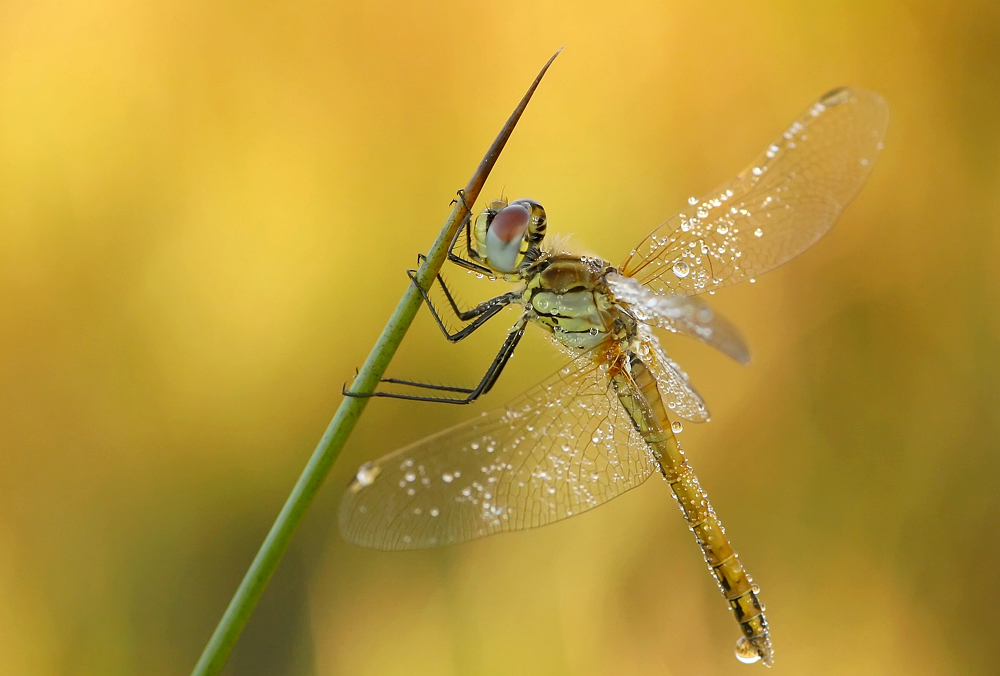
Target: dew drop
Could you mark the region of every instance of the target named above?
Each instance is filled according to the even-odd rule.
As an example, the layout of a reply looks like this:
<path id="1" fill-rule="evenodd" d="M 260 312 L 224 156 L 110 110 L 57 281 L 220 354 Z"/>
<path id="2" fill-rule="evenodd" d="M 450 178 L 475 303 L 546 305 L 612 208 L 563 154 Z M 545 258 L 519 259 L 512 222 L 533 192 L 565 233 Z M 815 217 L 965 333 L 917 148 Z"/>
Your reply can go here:
<path id="1" fill-rule="evenodd" d="M 453 480 L 453 475 L 449 473 L 444 473 L 442 476 L 442 480 L 446 483 L 451 483 Z"/>
<path id="2" fill-rule="evenodd" d="M 746 664 L 752 664 L 756 662 L 761 658 L 756 648 L 748 638 L 744 636 L 739 638 L 736 643 L 735 655 L 740 662 Z"/>
<path id="3" fill-rule="evenodd" d="M 438 516 L 440 512 L 437 508 L 431 508 L 429 511 L 430 516 L 434 517 Z"/>
<path id="4" fill-rule="evenodd" d="M 751 585 L 751 591 L 755 594 L 759 594 L 761 590 L 759 586 L 755 583 Z"/>
<path id="5" fill-rule="evenodd" d="M 371 462 L 366 462 L 359 467 L 356 476 L 356 481 L 362 486 L 370 486 L 381 471 L 381 468 L 375 465 Z"/>
<path id="6" fill-rule="evenodd" d="M 688 202 L 690 205 L 694 205 L 698 203 L 698 198 L 694 196 L 688 198 Z"/>
<path id="7" fill-rule="evenodd" d="M 690 271 L 689 265 L 685 262 L 681 260 L 674 263 L 672 270 L 675 275 L 679 278 L 683 278 L 687 277 Z"/>
<path id="8" fill-rule="evenodd" d="M 670 423 L 671 429 L 674 433 L 679 433 L 683 431 L 683 424 L 680 420 L 675 420 Z"/>
<path id="9" fill-rule="evenodd" d="M 717 228 L 717 233 L 721 235 L 723 235 L 727 234 L 729 230 L 727 225 L 724 224 L 720 224 Z"/>
<path id="10" fill-rule="evenodd" d="M 760 237 L 764 234 L 762 229 L 758 227 L 754 232 L 755 237 Z"/>

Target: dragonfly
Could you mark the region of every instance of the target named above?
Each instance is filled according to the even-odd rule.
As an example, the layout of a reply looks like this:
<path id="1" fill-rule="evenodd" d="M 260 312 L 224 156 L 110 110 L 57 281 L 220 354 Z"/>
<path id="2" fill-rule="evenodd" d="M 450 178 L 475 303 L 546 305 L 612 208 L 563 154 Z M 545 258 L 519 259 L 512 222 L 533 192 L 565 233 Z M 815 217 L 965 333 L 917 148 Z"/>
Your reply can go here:
<path id="1" fill-rule="evenodd" d="M 888 122 L 888 106 L 879 94 L 856 88 L 838 88 L 822 96 L 788 126 L 750 166 L 654 229 L 617 267 L 596 257 L 575 255 L 558 243 L 543 245 L 548 222 L 544 208 L 534 199 L 494 200 L 473 221 L 469 215 L 452 244 L 449 260 L 471 271 L 517 285 L 514 289 L 464 311 L 441 276 L 436 277 L 449 307 L 464 325 L 452 333 L 426 291 L 420 290 L 436 323 L 449 341 L 461 341 L 511 304 L 523 309 L 479 383 L 472 387 L 453 387 L 392 378 L 382 380 L 393 387 L 362 395 L 465 404 L 487 393 L 500 376 L 529 324 L 539 325 L 570 358 L 564 366 L 505 405 L 360 466 L 345 492 L 339 512 L 340 531 L 349 542 L 380 550 L 404 550 L 446 545 L 546 525 L 590 510 L 660 474 L 666 481 L 742 631 L 735 652 L 741 662 L 771 665 L 775 657 L 759 588 L 747 573 L 676 438 L 684 422 L 708 422 L 709 411 L 682 368 L 666 354 L 653 328 L 691 336 L 745 365 L 750 354 L 739 331 L 700 297 L 760 275 L 794 258 L 824 235 L 864 184 L 881 149 Z"/>

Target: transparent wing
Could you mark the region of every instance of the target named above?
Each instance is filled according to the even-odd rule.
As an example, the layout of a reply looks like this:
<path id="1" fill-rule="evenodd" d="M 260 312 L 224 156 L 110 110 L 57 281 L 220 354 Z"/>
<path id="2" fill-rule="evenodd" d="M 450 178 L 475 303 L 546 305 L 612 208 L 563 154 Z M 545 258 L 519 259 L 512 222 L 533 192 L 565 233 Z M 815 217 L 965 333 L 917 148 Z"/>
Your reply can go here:
<path id="1" fill-rule="evenodd" d="M 826 233 L 863 184 L 881 147 L 888 122 L 888 106 L 879 95 L 865 90 L 841 88 L 828 93 L 807 110 L 743 172 L 693 204 L 654 230 L 626 259 L 618 269 L 661 294 L 690 295 L 727 286 L 769 271 L 802 252 Z"/>
<path id="2" fill-rule="evenodd" d="M 656 381 L 664 404 L 670 414 L 695 423 L 708 422 L 711 416 L 703 400 L 691 384 L 688 376 L 675 361 L 668 357 L 661 347 L 658 339 L 645 325 L 640 325 L 637 355 L 646 364 Z"/>
<path id="3" fill-rule="evenodd" d="M 749 351 L 738 329 L 699 298 L 692 296 L 669 296 L 657 294 L 634 279 L 610 272 L 606 277 L 609 289 L 617 300 L 628 305 L 640 321 L 653 326 L 692 336 L 722 352 L 743 365 L 749 362 Z"/>
<path id="4" fill-rule="evenodd" d="M 386 550 L 416 549 L 474 539 L 499 532 L 528 529 L 557 521 L 593 508 L 644 482 L 659 466 L 610 386 L 606 371 L 587 353 L 507 405 L 362 466 L 343 498 L 338 519 L 345 539 L 363 546 Z"/>

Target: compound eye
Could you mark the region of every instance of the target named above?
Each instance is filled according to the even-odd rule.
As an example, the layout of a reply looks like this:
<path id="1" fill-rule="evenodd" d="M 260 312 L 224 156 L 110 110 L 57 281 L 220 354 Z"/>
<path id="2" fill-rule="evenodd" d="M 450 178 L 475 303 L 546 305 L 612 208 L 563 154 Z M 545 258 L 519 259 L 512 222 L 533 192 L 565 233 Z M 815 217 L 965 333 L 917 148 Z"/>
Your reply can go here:
<path id="1" fill-rule="evenodd" d="M 511 205 L 501 210 L 493 218 L 486 233 L 486 253 L 491 266 L 498 271 L 508 273 L 513 272 L 517 266 L 522 240 L 528 229 L 530 213 L 527 208 L 521 205 Z"/>

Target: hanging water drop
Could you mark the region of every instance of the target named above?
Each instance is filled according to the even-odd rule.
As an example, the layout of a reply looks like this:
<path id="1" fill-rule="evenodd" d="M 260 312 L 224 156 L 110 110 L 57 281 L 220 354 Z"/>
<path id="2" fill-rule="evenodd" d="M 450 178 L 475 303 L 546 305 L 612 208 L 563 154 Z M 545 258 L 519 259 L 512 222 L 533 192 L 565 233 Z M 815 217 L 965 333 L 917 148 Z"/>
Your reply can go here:
<path id="1" fill-rule="evenodd" d="M 740 662 L 746 664 L 752 664 L 756 662 L 761 658 L 756 648 L 748 638 L 744 636 L 739 638 L 736 643 L 735 655 Z"/>
<path id="2" fill-rule="evenodd" d="M 670 425 L 672 430 L 675 434 L 683 431 L 683 423 L 678 420 L 673 420 Z"/>

